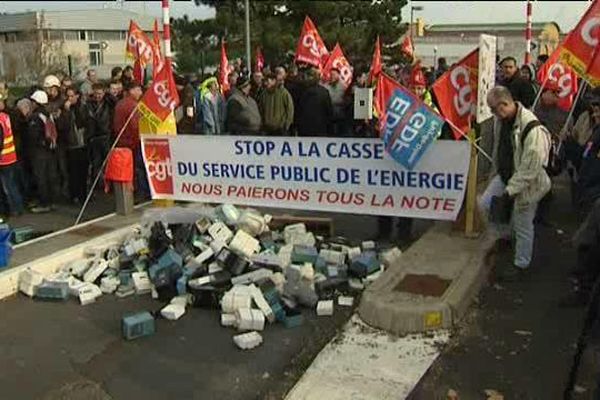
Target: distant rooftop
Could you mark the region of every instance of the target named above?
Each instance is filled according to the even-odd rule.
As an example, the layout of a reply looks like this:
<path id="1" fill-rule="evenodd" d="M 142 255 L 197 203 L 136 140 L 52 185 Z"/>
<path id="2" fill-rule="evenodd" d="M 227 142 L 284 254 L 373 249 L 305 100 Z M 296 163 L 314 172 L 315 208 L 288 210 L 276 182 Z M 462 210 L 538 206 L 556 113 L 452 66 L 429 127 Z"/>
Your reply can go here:
<path id="1" fill-rule="evenodd" d="M 525 27 L 525 23 L 483 23 L 481 24 L 433 24 L 425 27 L 425 31 L 430 33 L 443 32 L 458 32 L 503 31 L 524 31 Z M 555 24 L 560 33 L 560 28 L 556 22 L 550 21 L 545 22 L 536 22 L 532 23 L 532 30 L 541 30 L 548 24 Z"/>
<path id="2" fill-rule="evenodd" d="M 33 29 L 36 27 L 44 29 L 55 30 L 72 30 L 119 31 L 128 29 L 130 20 L 134 20 L 144 31 L 152 31 L 155 18 L 151 16 L 140 14 L 127 10 L 107 8 L 108 9 L 62 11 L 39 11 L 0 15 L 0 32 L 15 32 Z M 159 20 L 159 30 L 162 31 L 162 24 Z"/>

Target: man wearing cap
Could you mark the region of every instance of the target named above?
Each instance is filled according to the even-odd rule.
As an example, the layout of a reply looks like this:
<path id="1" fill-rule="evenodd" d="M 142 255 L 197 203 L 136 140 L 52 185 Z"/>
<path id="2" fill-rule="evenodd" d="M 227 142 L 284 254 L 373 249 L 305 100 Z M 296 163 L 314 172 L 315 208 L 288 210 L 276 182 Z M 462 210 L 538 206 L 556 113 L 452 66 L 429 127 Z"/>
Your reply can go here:
<path id="1" fill-rule="evenodd" d="M 32 166 L 34 177 L 38 191 L 39 200 L 39 204 L 30 210 L 34 213 L 46 213 L 51 211 L 56 197 L 56 190 L 58 186 L 59 177 L 58 179 L 56 152 L 56 128 L 53 120 L 46 108 L 48 101 L 48 97 L 45 91 L 37 90 L 29 97 L 32 101 L 32 112 L 28 119 L 28 134 L 32 148 L 30 150 Z"/>
<path id="2" fill-rule="evenodd" d="M 278 84 L 277 75 L 273 73 L 269 73 L 266 78 L 266 86 L 258 101 L 263 123 L 263 130 L 267 135 L 278 136 L 284 136 L 288 134 L 291 125 L 294 119 L 294 107 L 292 97 L 284 86 Z"/>
<path id="3" fill-rule="evenodd" d="M 44 90 L 47 94 L 48 98 L 48 103 L 46 108 L 52 117 L 56 126 L 58 136 L 56 153 L 57 153 L 58 166 L 60 182 L 60 193 L 64 198 L 68 198 L 68 169 L 67 158 L 68 138 L 70 127 L 70 122 L 65 109 L 65 99 L 61 92 L 61 81 L 54 75 L 49 75 L 44 78 L 43 86 Z"/>
<path id="4" fill-rule="evenodd" d="M 251 85 L 249 80 L 245 77 L 240 77 L 237 81 L 237 86 L 233 88 L 226 104 L 226 113 L 225 128 L 227 132 L 233 135 L 250 135 L 259 133 L 262 122 L 260 113 L 256 101 L 250 95 Z"/>
<path id="5" fill-rule="evenodd" d="M 437 108 L 433 102 L 431 94 L 427 88 L 427 82 L 425 76 L 419 62 L 412 68 L 409 80 L 409 90 L 419 98 L 425 104 L 430 107 L 435 111 L 438 112 Z"/>

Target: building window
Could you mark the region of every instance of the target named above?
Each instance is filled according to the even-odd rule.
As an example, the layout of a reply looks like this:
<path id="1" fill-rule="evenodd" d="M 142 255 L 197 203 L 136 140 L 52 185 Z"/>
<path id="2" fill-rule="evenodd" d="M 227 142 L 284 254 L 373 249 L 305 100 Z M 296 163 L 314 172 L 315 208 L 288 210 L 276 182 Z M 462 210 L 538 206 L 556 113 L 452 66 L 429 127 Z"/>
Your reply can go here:
<path id="1" fill-rule="evenodd" d="M 80 30 L 79 33 L 79 40 L 84 41 L 86 40 L 86 31 L 84 30 Z"/>
<path id="2" fill-rule="evenodd" d="M 57 30 L 50 30 L 45 32 L 49 33 L 48 34 L 48 40 L 64 40 L 64 36 L 63 31 Z"/>
<path id="3" fill-rule="evenodd" d="M 101 45 L 101 44 L 96 42 L 94 43 L 89 43 L 89 48 L 90 66 L 97 66 L 103 64 L 103 57 Z"/>
<path id="4" fill-rule="evenodd" d="M 89 31 L 92 35 L 91 40 L 103 41 L 114 40 L 116 41 L 121 40 L 121 32 L 119 31 Z"/>
<path id="5" fill-rule="evenodd" d="M 64 31 L 64 39 L 67 41 L 78 41 L 80 37 L 78 31 L 71 31 L 68 30 Z"/>

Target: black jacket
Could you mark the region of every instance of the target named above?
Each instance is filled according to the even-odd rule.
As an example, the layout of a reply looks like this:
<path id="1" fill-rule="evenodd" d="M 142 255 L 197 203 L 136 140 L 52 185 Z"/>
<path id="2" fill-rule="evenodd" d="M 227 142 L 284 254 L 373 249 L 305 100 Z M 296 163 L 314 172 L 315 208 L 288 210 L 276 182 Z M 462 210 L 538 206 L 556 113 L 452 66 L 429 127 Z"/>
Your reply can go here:
<path id="1" fill-rule="evenodd" d="M 29 150 L 49 149 L 48 143 L 46 139 L 45 132 L 45 125 L 41 118 L 40 119 L 40 114 L 43 114 L 46 118 L 50 118 L 49 114 L 43 106 L 38 106 L 32 113 L 29 117 L 27 121 L 27 139 L 25 145 L 28 146 Z"/>
<path id="2" fill-rule="evenodd" d="M 507 87 L 515 101 L 519 101 L 524 107 L 529 108 L 532 106 L 536 96 L 535 90 L 532 84 L 526 80 L 522 78 L 516 73 L 510 80 L 506 80 L 501 84 L 506 87 Z"/>
<path id="3" fill-rule="evenodd" d="M 327 136 L 332 134 L 333 107 L 329 93 L 327 89 L 318 83 L 314 84 L 306 88 L 303 92 L 299 102 L 297 125 L 299 136 Z"/>
<path id="4" fill-rule="evenodd" d="M 593 204 L 595 200 L 600 199 L 600 126 L 596 126 L 592 135 L 584 148 L 578 180 L 580 205 L 585 208 Z"/>
<path id="5" fill-rule="evenodd" d="M 110 105 L 107 101 L 102 101 L 99 103 L 92 101 L 85 102 L 86 110 L 86 116 L 88 120 L 86 127 L 86 142 L 97 137 L 110 137 L 112 130 L 112 111 Z"/>

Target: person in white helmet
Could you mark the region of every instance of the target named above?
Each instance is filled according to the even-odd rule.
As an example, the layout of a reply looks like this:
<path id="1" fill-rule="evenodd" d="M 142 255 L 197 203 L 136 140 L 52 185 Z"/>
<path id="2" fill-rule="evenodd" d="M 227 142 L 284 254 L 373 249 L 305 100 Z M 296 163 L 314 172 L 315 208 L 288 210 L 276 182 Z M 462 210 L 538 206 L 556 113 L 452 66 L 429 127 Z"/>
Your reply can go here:
<path id="1" fill-rule="evenodd" d="M 54 75 L 49 75 L 44 78 L 43 85 L 44 90 L 48 96 L 48 103 L 46 108 L 52 117 L 56 126 L 58 137 L 56 151 L 57 155 L 60 186 L 60 193 L 66 200 L 69 196 L 68 182 L 69 182 L 67 157 L 68 147 L 67 138 L 68 138 L 70 127 L 69 111 L 66 107 L 65 100 L 61 91 L 61 81 Z"/>
<path id="2" fill-rule="evenodd" d="M 56 190 L 58 187 L 58 175 L 57 170 L 56 147 L 57 136 L 56 127 L 52 118 L 46 108 L 48 104 L 48 97 L 45 91 L 37 90 L 29 97 L 32 102 L 32 112 L 28 118 L 28 125 L 27 132 L 31 142 L 31 147 L 30 151 L 32 166 L 34 177 L 38 190 L 39 204 L 30 210 L 34 213 L 46 213 L 51 211 L 56 197 Z"/>

